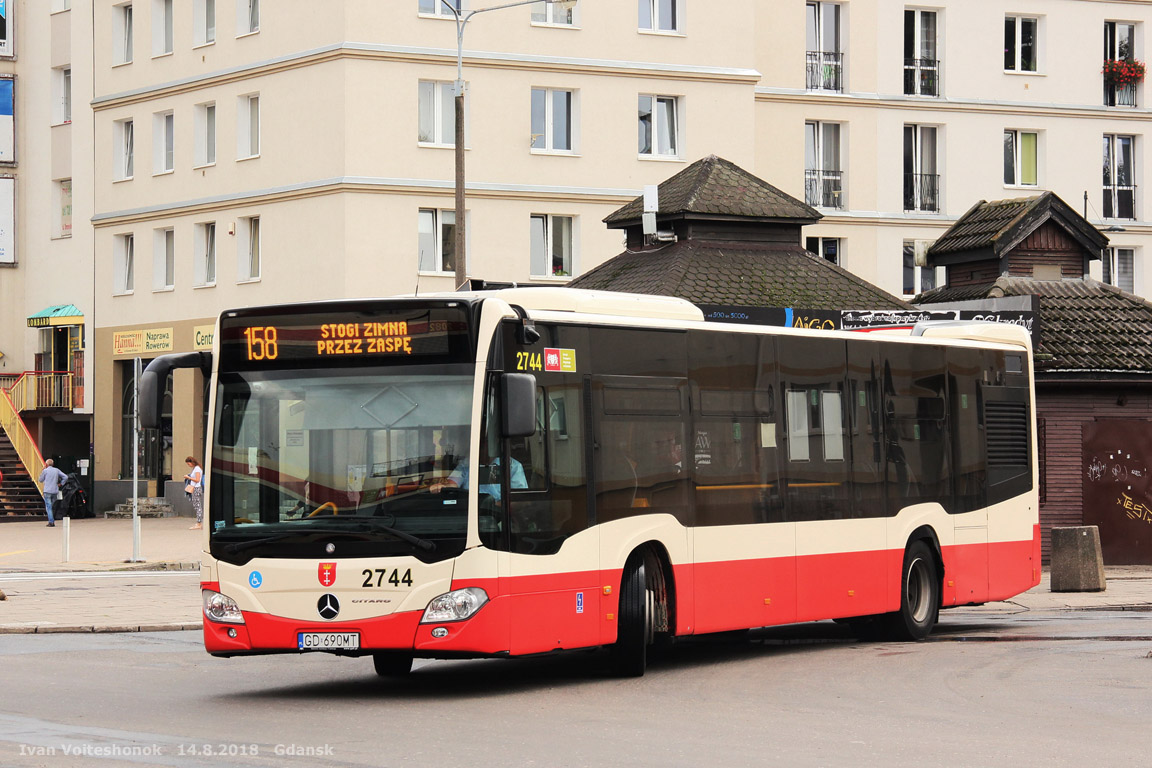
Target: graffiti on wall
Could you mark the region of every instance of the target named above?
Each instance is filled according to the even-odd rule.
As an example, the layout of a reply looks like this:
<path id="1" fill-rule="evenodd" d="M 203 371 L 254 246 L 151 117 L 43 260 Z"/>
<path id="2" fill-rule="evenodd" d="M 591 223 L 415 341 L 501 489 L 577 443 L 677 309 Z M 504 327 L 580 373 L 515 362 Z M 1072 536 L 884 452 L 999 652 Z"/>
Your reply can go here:
<path id="1" fill-rule="evenodd" d="M 1083 524 L 1098 525 L 1105 562 L 1111 564 L 1152 563 L 1152 485 L 1149 467 L 1152 462 L 1152 425 L 1142 420 L 1102 419 L 1086 423 L 1083 428 Z"/>

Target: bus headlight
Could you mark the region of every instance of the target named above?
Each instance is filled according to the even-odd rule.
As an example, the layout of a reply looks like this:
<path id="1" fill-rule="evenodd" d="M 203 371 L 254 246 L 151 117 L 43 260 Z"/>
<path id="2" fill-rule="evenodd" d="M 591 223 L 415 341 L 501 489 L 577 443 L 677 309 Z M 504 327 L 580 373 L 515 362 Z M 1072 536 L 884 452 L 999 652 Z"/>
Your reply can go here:
<path id="1" fill-rule="evenodd" d="M 243 616 L 237 604 L 232 598 L 215 591 L 203 589 L 202 593 L 205 616 L 214 622 L 244 624 Z"/>
<path id="2" fill-rule="evenodd" d="M 467 587 L 449 592 L 433 598 L 428 605 L 421 620 L 422 624 L 460 621 L 470 618 L 488 601 L 488 596 L 483 589 L 476 587 Z"/>

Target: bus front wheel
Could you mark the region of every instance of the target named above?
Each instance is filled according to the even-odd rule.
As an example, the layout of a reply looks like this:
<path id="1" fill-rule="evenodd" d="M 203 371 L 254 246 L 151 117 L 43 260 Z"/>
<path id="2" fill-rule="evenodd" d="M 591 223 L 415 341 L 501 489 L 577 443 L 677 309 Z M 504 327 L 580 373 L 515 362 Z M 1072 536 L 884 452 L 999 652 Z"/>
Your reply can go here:
<path id="1" fill-rule="evenodd" d="M 618 611 L 618 629 L 617 640 L 612 650 L 614 672 L 623 677 L 638 677 L 644 675 L 647 661 L 647 650 L 653 638 L 654 595 L 649 588 L 643 552 L 635 552 L 628 560 L 623 573 Z"/>
<path id="2" fill-rule="evenodd" d="M 939 611 L 941 582 L 938 576 L 935 556 L 926 541 L 918 540 L 910 544 L 905 553 L 902 568 L 900 611 L 889 615 L 889 633 L 894 639 L 916 641 L 924 639 L 932 630 L 937 620 Z"/>
<path id="3" fill-rule="evenodd" d="M 413 661 L 412 654 L 396 652 L 377 652 L 372 654 L 374 668 L 377 675 L 381 677 L 405 677 L 411 672 Z"/>

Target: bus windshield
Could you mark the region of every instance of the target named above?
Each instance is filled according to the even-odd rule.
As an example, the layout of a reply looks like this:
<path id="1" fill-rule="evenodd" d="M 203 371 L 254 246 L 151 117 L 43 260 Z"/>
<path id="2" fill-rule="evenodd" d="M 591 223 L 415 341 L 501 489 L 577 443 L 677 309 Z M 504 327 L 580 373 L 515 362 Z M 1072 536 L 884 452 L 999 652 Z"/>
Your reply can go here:
<path id="1" fill-rule="evenodd" d="M 474 368 L 466 364 L 428 366 L 291 369 L 219 373 L 216 424 L 209 504 L 213 556 L 237 564 L 258 556 L 311 558 L 413 554 L 425 560 L 441 560 L 463 551 L 468 520 L 466 490 L 431 492 L 429 488 L 446 477 L 462 462 L 469 438 Z"/>

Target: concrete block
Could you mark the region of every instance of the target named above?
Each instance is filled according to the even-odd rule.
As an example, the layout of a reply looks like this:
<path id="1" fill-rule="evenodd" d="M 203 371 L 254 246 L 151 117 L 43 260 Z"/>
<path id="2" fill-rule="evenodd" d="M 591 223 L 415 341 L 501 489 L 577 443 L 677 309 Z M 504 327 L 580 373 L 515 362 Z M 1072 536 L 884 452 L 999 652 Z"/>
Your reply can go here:
<path id="1" fill-rule="evenodd" d="M 1097 526 L 1078 526 L 1074 527 L 1052 527 L 1051 532 L 1051 555 L 1050 568 L 1052 592 L 1097 592 L 1106 590 L 1099 531 Z"/>

